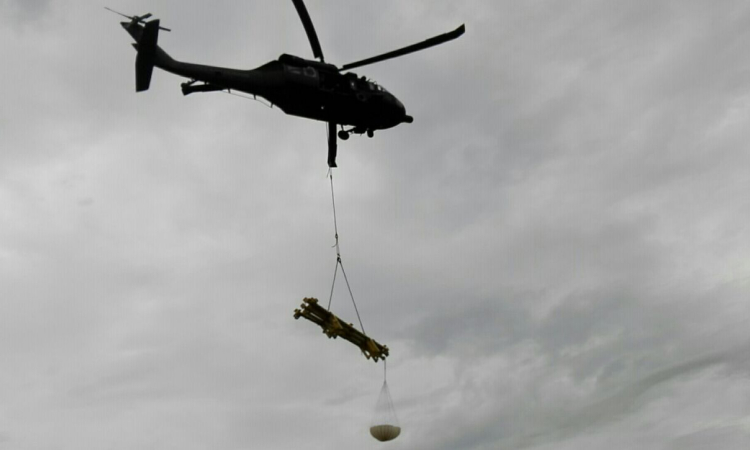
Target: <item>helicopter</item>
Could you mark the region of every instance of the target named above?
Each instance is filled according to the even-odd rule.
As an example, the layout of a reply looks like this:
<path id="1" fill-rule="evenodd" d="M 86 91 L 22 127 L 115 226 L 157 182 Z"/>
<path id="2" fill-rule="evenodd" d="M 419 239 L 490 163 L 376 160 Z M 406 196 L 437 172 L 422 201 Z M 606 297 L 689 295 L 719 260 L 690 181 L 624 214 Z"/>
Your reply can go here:
<path id="1" fill-rule="evenodd" d="M 175 60 L 157 45 L 159 30 L 172 31 L 160 25 L 160 19 L 146 20 L 152 17 L 151 13 L 140 16 L 129 16 L 106 7 L 106 9 L 130 20 L 121 24 L 136 42 L 132 45 L 137 51 L 135 66 L 136 92 L 149 90 L 154 67 L 190 79 L 181 85 L 183 95 L 202 92 L 237 91 L 263 98 L 287 114 L 326 122 L 328 129 L 328 167 L 336 168 L 337 139 L 347 140 L 352 133 L 373 137 L 375 131 L 391 128 L 403 123 L 413 123 L 413 117 L 407 114 L 404 105 L 380 84 L 349 71 L 355 68 L 394 58 L 435 46 L 457 38 L 466 32 L 463 24 L 454 30 L 412 45 L 338 67 L 325 61 L 317 34 L 303 0 L 292 0 L 306 32 L 315 59 L 311 60 L 283 53 L 278 59 L 251 70 L 242 70 L 189 63 Z"/>

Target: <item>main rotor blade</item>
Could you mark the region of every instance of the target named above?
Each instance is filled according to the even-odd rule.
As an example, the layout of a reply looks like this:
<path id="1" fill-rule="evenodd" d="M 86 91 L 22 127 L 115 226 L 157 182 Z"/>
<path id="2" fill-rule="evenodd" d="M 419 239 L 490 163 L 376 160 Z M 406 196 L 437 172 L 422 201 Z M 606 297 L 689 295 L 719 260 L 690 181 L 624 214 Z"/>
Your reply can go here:
<path id="1" fill-rule="evenodd" d="M 302 22 L 311 45 L 314 57 L 324 61 L 323 53 L 314 27 L 310 16 L 303 1 L 304 0 L 292 0 L 295 7 Z"/>
<path id="2" fill-rule="evenodd" d="M 435 46 L 457 38 L 465 33 L 465 25 L 464 24 L 452 31 L 400 49 L 369 58 L 340 66 L 340 70 L 346 70 L 394 58 Z"/>

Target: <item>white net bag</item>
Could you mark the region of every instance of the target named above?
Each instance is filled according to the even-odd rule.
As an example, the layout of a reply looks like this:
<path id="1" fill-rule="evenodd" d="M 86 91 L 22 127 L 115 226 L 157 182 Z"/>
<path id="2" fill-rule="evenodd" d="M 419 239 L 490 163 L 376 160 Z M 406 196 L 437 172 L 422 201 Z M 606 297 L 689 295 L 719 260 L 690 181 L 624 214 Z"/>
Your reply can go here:
<path id="1" fill-rule="evenodd" d="M 382 442 L 393 440 L 400 435 L 401 430 L 392 401 L 388 386 L 386 381 L 384 381 L 375 409 L 374 416 L 371 423 L 370 432 L 374 438 Z"/>

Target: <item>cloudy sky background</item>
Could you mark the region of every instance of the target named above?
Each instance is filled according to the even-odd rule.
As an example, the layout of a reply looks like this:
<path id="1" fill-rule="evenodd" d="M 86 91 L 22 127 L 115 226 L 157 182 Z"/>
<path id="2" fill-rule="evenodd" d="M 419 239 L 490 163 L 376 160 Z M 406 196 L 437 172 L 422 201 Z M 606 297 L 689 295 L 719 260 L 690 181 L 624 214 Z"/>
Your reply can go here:
<path id="1" fill-rule="evenodd" d="M 88 1 L 0 0 L 0 58 L 3 62 L 0 121 L 0 449 L 350 449 L 354 448 L 433 449 L 745 449 L 750 445 L 750 149 L 750 5 L 741 1 L 465 1 L 307 1 L 327 59 L 340 65 L 467 25 L 466 35 L 441 47 L 357 70 L 387 87 L 404 102 L 415 123 L 342 143 L 334 179 L 343 259 L 367 333 L 391 347 L 387 376 L 404 434 L 391 444 L 376 443 L 367 432 L 382 381 L 382 365 L 367 361 L 348 343 L 326 339 L 314 325 L 291 317 L 304 296 L 327 299 L 335 261 L 330 193 L 326 172 L 325 126 L 222 93 L 181 96 L 178 77 L 156 70 L 150 92 L 135 94 L 131 40 L 103 5 L 132 14 L 152 13 L 174 32 L 160 34 L 160 45 L 177 60 L 250 69 L 286 53 L 310 57 L 309 45 L 291 1 Z M 337 283 L 332 310 L 354 322 L 355 316 L 344 283 Z"/>

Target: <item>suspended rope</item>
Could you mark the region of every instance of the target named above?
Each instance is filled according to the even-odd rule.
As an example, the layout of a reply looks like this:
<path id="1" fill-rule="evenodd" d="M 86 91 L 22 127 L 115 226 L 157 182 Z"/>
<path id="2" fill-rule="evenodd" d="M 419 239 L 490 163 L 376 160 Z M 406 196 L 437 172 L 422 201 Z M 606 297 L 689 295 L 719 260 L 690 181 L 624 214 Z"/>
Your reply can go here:
<path id="1" fill-rule="evenodd" d="M 332 177 L 332 170 L 330 167 L 328 170 L 327 177 L 330 178 L 331 191 L 333 214 L 334 223 L 335 239 L 335 243 L 333 247 L 336 249 L 337 258 L 335 268 L 331 290 L 329 298 L 328 309 L 330 311 L 338 267 L 341 262 L 340 254 L 340 250 L 338 236 L 337 221 L 334 192 Z"/>
<path id="2" fill-rule="evenodd" d="M 337 258 L 331 289 L 329 299 L 327 310 L 330 311 L 333 293 L 339 264 L 339 259 Z"/>
<path id="3" fill-rule="evenodd" d="M 353 303 L 358 320 L 363 334 L 366 334 L 350 285 L 348 281 L 341 257 L 340 252 L 339 237 L 337 223 L 337 217 L 336 212 L 332 170 L 329 167 L 328 176 L 330 180 L 332 204 L 335 236 L 335 242 L 334 246 L 336 250 L 336 265 L 334 273 L 330 296 L 329 297 L 328 311 L 330 311 L 338 267 L 340 266 L 351 298 Z"/>
<path id="4" fill-rule="evenodd" d="M 349 282 L 343 264 L 340 250 L 338 229 L 332 171 L 329 169 L 328 175 L 330 179 L 335 237 L 336 261 L 327 310 L 318 304 L 318 299 L 313 297 L 304 298 L 300 308 L 294 310 L 294 319 L 302 317 L 320 326 L 329 338 L 341 337 L 359 347 L 365 357 L 374 361 L 383 360 L 389 355 L 388 347 L 379 343 L 366 335 L 362 320 Z M 347 323 L 331 312 L 331 304 L 339 266 L 343 275 L 361 328 L 361 332 L 354 327 L 351 323 Z"/>
<path id="5" fill-rule="evenodd" d="M 365 331 L 351 287 L 342 262 L 340 247 L 332 170 L 329 167 L 328 176 L 330 180 L 335 242 L 333 246 L 336 251 L 336 260 L 327 310 L 318 305 L 318 298 L 304 298 L 301 307 L 295 310 L 294 319 L 302 317 L 320 326 L 329 338 L 341 337 L 359 347 L 366 358 L 374 361 L 383 360 L 383 383 L 370 428 L 370 434 L 379 441 L 389 441 L 397 438 L 400 434 L 401 430 L 387 383 L 387 365 L 386 358 L 389 354 L 388 347 L 380 344 L 366 335 Z M 340 265 L 362 332 L 357 331 L 351 324 L 346 323 L 330 311 L 339 267 Z"/>

